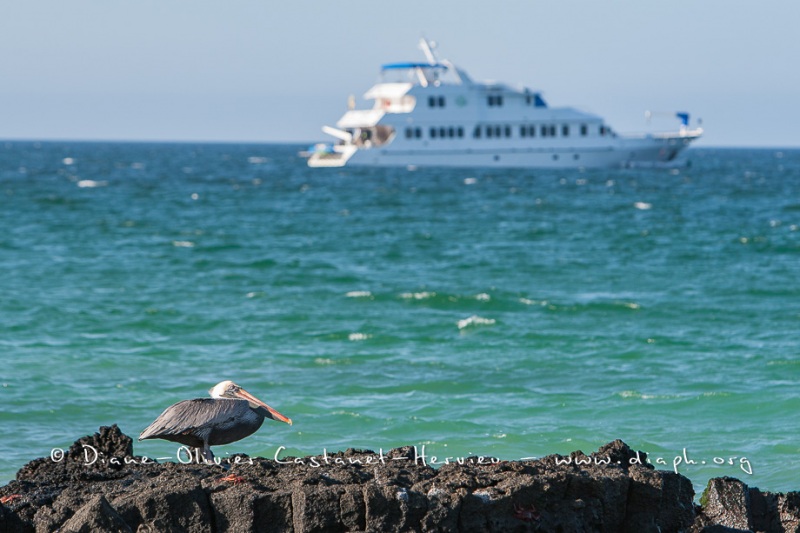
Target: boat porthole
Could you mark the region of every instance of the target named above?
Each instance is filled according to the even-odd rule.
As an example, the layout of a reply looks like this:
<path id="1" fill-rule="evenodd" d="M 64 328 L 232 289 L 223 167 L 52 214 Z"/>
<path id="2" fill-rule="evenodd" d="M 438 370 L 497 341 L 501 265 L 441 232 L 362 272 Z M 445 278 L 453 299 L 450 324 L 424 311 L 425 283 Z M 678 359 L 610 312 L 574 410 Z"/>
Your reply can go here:
<path id="1" fill-rule="evenodd" d="M 580 154 L 574 154 L 573 158 L 574 160 L 578 160 L 580 156 L 578 155 Z"/>
<path id="2" fill-rule="evenodd" d="M 553 154 L 552 158 L 553 158 L 554 161 L 557 161 L 559 158 L 558 154 Z"/>
<path id="3" fill-rule="evenodd" d="M 500 156 L 498 155 L 494 155 L 494 161 L 498 161 L 500 160 Z"/>

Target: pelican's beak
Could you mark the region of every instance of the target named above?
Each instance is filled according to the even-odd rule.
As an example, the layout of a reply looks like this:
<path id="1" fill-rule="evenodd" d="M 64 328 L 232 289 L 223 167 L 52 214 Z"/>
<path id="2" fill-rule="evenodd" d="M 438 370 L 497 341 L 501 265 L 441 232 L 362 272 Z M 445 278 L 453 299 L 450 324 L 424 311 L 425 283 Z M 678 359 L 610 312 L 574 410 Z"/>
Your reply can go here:
<path id="1" fill-rule="evenodd" d="M 278 421 L 284 422 L 292 426 L 292 420 L 272 408 L 245 390 L 240 388 L 236 395 L 241 398 L 248 401 L 251 405 L 264 408 L 267 412 L 268 417 Z"/>

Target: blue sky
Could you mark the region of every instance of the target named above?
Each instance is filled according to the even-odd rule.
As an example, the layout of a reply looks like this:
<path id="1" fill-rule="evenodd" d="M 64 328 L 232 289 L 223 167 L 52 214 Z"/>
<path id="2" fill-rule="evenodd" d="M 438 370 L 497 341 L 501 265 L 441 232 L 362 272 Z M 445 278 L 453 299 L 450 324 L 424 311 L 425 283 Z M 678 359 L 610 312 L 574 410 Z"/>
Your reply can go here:
<path id="1" fill-rule="evenodd" d="M 422 34 L 439 42 L 438 54 L 464 67 L 475 79 L 493 79 L 540 89 L 551 106 L 570 105 L 603 115 L 617 131 L 643 131 L 645 110 L 670 111 L 685 110 L 702 119 L 707 133 L 699 145 L 800 147 L 800 39 L 796 36 L 800 7 L 798 0 L 751 2 L 735 0 L 596 0 L 528 1 L 440 0 L 389 2 L 354 0 L 329 1 L 207 0 L 15 0 L 0 4 L 0 139 L 35 139 L 302 142 L 326 139 L 319 126 L 334 123 L 345 109 L 349 93 L 359 97 L 376 81 L 380 63 L 422 59 L 416 43 Z"/>

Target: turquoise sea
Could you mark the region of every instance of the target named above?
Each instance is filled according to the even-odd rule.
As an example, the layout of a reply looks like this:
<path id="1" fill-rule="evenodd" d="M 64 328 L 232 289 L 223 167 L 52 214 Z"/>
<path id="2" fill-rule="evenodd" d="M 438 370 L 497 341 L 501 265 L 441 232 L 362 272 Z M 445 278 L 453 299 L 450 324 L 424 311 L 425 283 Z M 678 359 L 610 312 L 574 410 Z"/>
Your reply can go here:
<path id="1" fill-rule="evenodd" d="M 11 480 L 22 465 L 114 422 L 134 438 L 169 404 L 202 395 L 219 380 L 232 379 L 295 421 L 293 427 L 268 421 L 253 437 L 214 450 L 220 457 L 239 452 L 259 456 L 319 454 L 354 447 L 374 450 L 413 444 L 440 458 L 479 455 L 515 459 L 595 449 L 618 437 L 670 470 L 679 456 L 678 470 L 692 479 L 698 492 L 710 477 L 732 476 L 768 491 L 800 490 L 800 150 L 690 149 L 691 166 L 677 170 L 576 170 L 308 169 L 297 155 L 300 146 L 122 143 L 0 142 L 0 401 L 0 484 Z M 155 457 L 175 456 L 177 446 L 163 440 L 135 443 L 135 453 Z"/>

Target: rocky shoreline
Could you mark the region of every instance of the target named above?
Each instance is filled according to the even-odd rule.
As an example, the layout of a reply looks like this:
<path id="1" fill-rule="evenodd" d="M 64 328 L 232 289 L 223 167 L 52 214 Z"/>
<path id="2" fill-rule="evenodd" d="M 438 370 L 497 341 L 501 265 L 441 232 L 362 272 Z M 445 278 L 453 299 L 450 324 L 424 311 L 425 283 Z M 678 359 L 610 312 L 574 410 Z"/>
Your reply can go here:
<path id="1" fill-rule="evenodd" d="M 777 532 L 800 531 L 800 493 L 774 494 L 751 488 L 733 478 L 712 478 L 696 506 L 691 480 L 674 472 L 657 470 L 645 462 L 646 455 L 617 440 L 587 456 L 578 450 L 570 455 L 584 464 L 565 464 L 561 456 L 550 456 L 534 461 L 499 461 L 475 457 L 434 468 L 417 461 L 413 446 L 381 452 L 350 450 L 332 455 L 288 458 L 280 463 L 270 459 L 235 456 L 227 470 L 213 465 L 150 462 L 133 455 L 133 441 L 114 425 L 76 441 L 62 459 L 40 458 L 28 463 L 17 473 L 17 479 L 0 489 L 0 532 L 286 532 L 369 531 L 384 532 L 517 531 L 578 532 L 725 532 L 750 531 Z"/>

